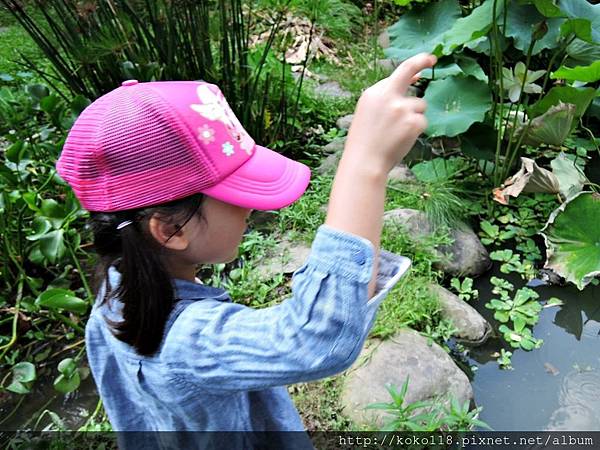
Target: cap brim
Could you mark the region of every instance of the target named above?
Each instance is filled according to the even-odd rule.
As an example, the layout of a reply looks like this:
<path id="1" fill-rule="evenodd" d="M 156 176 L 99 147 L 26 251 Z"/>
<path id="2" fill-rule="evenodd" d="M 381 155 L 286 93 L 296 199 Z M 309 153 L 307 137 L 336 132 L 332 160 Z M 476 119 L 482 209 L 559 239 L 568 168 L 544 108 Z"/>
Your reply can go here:
<path id="1" fill-rule="evenodd" d="M 306 191 L 310 178 L 310 169 L 305 165 L 288 158 L 267 148 L 256 145 L 254 153 L 250 159 L 218 184 L 201 192 L 207 195 L 228 203 L 251 209 L 264 210 L 280 209 L 294 202 Z"/>

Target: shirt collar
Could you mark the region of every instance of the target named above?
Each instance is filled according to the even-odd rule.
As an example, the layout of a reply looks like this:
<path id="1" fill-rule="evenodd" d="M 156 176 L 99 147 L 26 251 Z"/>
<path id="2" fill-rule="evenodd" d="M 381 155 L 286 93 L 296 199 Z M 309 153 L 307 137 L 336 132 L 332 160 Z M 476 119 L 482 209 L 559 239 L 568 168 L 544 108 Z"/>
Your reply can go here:
<path id="1" fill-rule="evenodd" d="M 210 286 L 195 282 L 173 278 L 173 283 L 175 290 L 175 298 L 179 300 L 200 300 L 209 298 L 222 301 L 232 301 L 225 289 Z M 110 282 L 113 287 L 118 286 L 120 282 L 121 276 L 120 272 L 112 265 L 109 269 L 109 276 Z"/>

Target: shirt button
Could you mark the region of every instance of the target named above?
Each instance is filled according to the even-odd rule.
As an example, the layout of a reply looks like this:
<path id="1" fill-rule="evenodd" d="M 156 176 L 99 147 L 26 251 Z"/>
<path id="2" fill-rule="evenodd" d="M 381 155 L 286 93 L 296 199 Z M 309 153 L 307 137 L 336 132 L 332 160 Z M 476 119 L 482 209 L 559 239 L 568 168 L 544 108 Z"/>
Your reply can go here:
<path id="1" fill-rule="evenodd" d="M 365 264 L 366 258 L 363 251 L 361 250 L 357 250 L 353 255 L 353 257 L 354 261 L 360 265 L 364 265 Z"/>
<path id="2" fill-rule="evenodd" d="M 122 86 L 132 86 L 138 84 L 138 80 L 130 79 L 132 80 L 127 80 L 123 82 L 122 81 Z"/>

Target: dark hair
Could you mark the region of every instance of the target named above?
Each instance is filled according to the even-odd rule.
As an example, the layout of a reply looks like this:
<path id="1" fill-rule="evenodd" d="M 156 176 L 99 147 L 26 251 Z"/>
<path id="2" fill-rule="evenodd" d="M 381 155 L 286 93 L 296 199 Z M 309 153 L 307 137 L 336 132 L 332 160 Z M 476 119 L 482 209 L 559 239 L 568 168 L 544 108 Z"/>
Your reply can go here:
<path id="1" fill-rule="evenodd" d="M 175 302 L 174 287 L 162 259 L 165 248 L 156 241 L 148 230 L 148 221 L 155 213 L 160 220 L 176 224 L 176 232 L 181 228 L 195 215 L 201 216 L 201 205 L 205 196 L 201 194 L 197 194 L 164 204 L 144 208 L 112 212 L 90 212 L 89 226 L 93 232 L 95 249 L 100 257 L 95 269 L 94 286 L 96 296 L 104 279 L 106 282 L 106 290 L 101 303 L 105 303 L 114 294 L 124 305 L 122 312 L 123 321 L 115 322 L 106 319 L 118 339 L 134 347 L 139 354 L 150 356 L 160 348 L 166 322 Z M 115 265 L 121 276 L 121 282 L 116 289 L 109 284 L 108 272 L 110 265 Z M 118 229 L 118 225 L 129 219 L 133 223 Z"/>

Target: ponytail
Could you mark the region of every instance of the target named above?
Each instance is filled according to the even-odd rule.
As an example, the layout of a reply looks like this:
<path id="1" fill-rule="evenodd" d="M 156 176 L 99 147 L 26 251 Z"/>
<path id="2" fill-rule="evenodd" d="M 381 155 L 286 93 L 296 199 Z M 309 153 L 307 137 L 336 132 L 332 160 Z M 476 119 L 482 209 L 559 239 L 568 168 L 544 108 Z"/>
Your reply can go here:
<path id="1" fill-rule="evenodd" d="M 134 347 L 138 353 L 147 356 L 152 355 L 159 349 L 167 320 L 175 302 L 174 289 L 171 278 L 163 262 L 165 247 L 159 244 L 147 230 L 148 221 L 156 212 L 161 219 L 177 223 L 177 229 L 181 228 L 195 215 L 199 213 L 203 197 L 201 193 L 161 205 L 142 209 L 122 211 L 111 213 L 91 212 L 89 223 L 94 235 L 94 246 L 100 258 L 95 271 L 95 290 L 96 296 L 104 279 L 106 283 L 106 289 L 102 303 L 114 296 L 123 303 L 122 321 L 114 322 L 106 319 L 118 339 Z M 109 284 L 108 271 L 111 265 L 115 265 L 122 277 L 119 286 L 114 288 Z M 129 219 L 132 223 L 117 229 L 118 225 Z"/>

